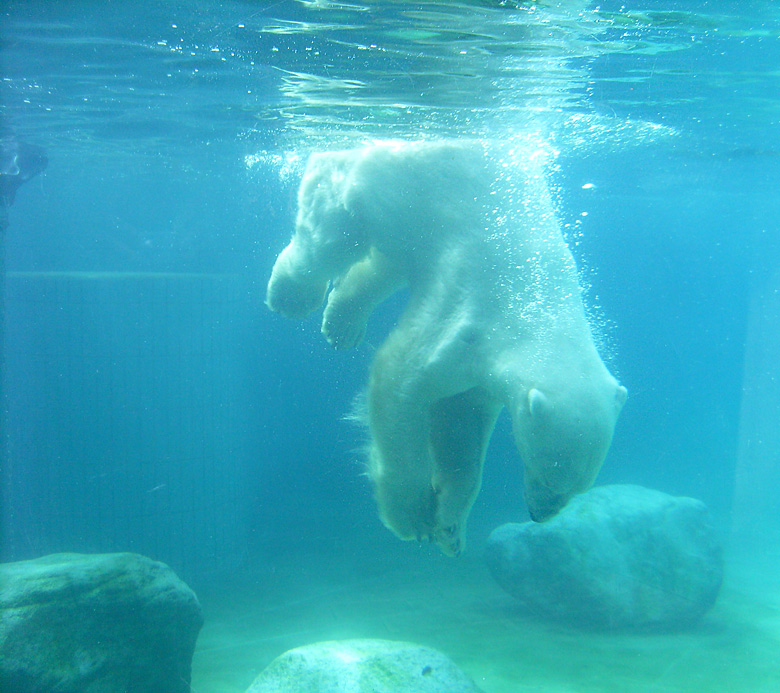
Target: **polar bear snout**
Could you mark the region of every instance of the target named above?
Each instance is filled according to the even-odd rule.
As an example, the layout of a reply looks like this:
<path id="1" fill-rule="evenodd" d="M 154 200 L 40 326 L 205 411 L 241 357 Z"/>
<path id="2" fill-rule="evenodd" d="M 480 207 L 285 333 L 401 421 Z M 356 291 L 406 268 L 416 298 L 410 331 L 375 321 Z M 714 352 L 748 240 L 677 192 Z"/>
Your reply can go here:
<path id="1" fill-rule="evenodd" d="M 567 501 L 560 502 L 562 503 L 540 509 L 534 509 L 529 505 L 529 515 L 532 521 L 537 523 L 541 523 L 555 516 L 565 505 Z"/>
<path id="2" fill-rule="evenodd" d="M 549 445 L 542 445 L 536 440 L 537 447 L 529 446 L 527 441 L 520 441 L 519 447 L 524 450 L 524 497 L 531 519 L 536 522 L 542 522 L 556 515 L 568 502 L 573 496 L 590 488 L 606 454 L 606 448 L 602 446 L 595 446 L 595 450 L 576 451 L 568 449 L 563 453 Z"/>
<path id="3" fill-rule="evenodd" d="M 573 494 L 556 494 L 541 485 L 526 481 L 526 486 L 524 495 L 530 518 L 535 522 L 543 522 L 555 516 L 568 502 Z"/>

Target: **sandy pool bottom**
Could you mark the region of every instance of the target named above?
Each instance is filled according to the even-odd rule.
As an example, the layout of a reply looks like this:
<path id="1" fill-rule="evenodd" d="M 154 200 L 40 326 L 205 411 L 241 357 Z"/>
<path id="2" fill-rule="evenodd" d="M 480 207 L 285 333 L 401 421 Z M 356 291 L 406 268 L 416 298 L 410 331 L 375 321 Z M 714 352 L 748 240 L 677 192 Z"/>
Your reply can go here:
<path id="1" fill-rule="evenodd" d="M 192 688 L 195 693 L 244 693 L 261 669 L 285 650 L 317 641 L 353 638 L 379 638 L 409 641 L 433 647 L 450 656 L 486 693 L 615 691 L 767 693 L 780 691 L 780 555 L 728 557 L 726 581 L 716 606 L 696 628 L 683 633 L 641 634 L 585 632 L 538 621 L 519 612 L 512 599 L 494 583 L 478 555 L 456 560 L 440 558 L 431 553 L 365 556 L 347 552 L 342 556 L 309 554 L 285 557 L 232 579 L 229 586 L 199 591 L 205 619 L 194 658 Z"/>

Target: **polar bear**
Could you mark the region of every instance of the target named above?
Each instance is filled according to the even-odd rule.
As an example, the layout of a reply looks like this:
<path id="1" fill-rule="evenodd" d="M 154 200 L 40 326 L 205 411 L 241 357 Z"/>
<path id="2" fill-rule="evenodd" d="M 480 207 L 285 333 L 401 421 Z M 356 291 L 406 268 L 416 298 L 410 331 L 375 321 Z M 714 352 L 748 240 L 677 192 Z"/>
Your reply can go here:
<path id="1" fill-rule="evenodd" d="M 603 463 L 627 392 L 608 371 L 597 352 L 583 304 L 575 261 L 562 236 L 545 180 L 544 169 L 535 154 L 510 151 L 504 160 L 488 155 L 482 145 L 468 142 L 383 142 L 352 150 L 312 155 L 300 185 L 295 233 L 276 261 L 267 287 L 267 306 L 286 316 L 300 318 L 320 307 L 327 297 L 321 331 L 334 347 L 347 348 L 361 341 L 368 317 L 378 303 L 405 284 L 409 289 L 409 300 L 398 323 L 374 357 L 367 392 L 367 422 L 371 440 L 368 465 L 382 522 L 402 539 L 434 539 L 445 553 L 458 556 L 464 548 L 466 520 L 480 487 L 486 449 L 500 410 L 507 406 L 524 469 L 525 497 L 532 519 L 540 522 L 558 512 L 572 496 L 589 488 Z"/>

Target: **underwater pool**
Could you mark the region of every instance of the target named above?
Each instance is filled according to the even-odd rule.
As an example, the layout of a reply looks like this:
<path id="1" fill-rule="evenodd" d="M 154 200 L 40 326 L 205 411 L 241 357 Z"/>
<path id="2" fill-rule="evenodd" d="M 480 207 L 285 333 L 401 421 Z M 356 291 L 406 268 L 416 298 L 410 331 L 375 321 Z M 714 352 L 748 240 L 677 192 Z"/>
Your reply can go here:
<path id="1" fill-rule="evenodd" d="M 238 693 L 285 650 L 320 641 L 371 637 L 414 642 L 446 653 L 486 693 L 517 691 L 773 691 L 780 687 L 780 376 L 780 99 L 780 7 L 770 1 L 579 0 L 339 1 L 37 2 L 8 0 L 0 11 L 0 112 L 3 280 L 0 559 L 5 563 L 53 554 L 134 552 L 168 564 L 197 594 L 205 616 L 191 667 L 194 693 Z M 493 529 L 553 512 L 594 479 L 597 486 L 632 484 L 703 502 L 722 553 L 723 583 L 713 607 L 686 628 L 587 627 L 534 614 L 494 581 L 484 556 Z M 616 593 L 629 581 L 607 560 Z M 298 250 L 275 262 L 296 232 Z M 266 294 L 273 270 L 279 292 Z"/>

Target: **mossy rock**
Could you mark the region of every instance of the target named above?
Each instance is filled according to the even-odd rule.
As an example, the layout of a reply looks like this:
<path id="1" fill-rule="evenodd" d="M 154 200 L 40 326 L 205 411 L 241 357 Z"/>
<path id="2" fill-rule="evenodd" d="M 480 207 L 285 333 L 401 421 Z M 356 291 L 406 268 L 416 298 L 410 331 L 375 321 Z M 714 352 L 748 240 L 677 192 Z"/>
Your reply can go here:
<path id="1" fill-rule="evenodd" d="M 382 640 L 365 639 L 321 642 L 290 650 L 276 658 L 253 682 L 246 693 L 373 693 L 397 693 L 402 690 L 417 693 L 479 693 L 480 689 L 449 659 L 438 651 L 411 643 Z"/>

